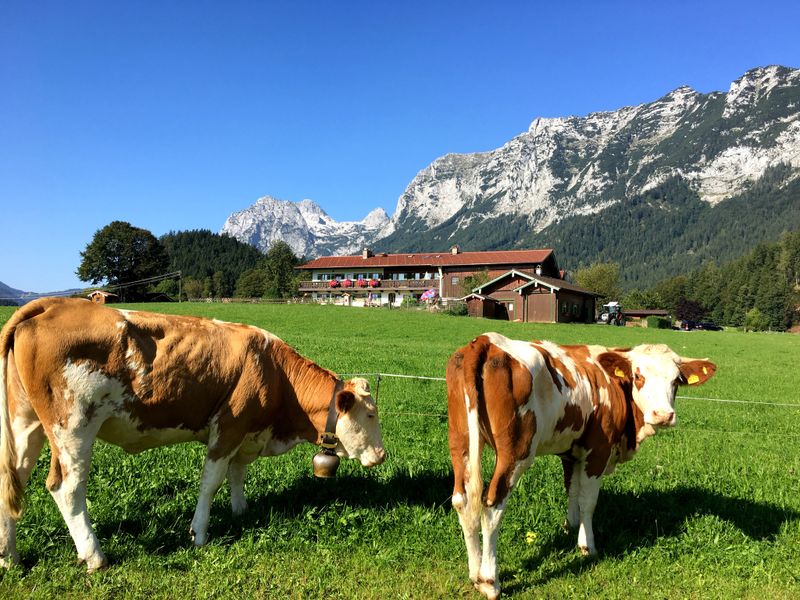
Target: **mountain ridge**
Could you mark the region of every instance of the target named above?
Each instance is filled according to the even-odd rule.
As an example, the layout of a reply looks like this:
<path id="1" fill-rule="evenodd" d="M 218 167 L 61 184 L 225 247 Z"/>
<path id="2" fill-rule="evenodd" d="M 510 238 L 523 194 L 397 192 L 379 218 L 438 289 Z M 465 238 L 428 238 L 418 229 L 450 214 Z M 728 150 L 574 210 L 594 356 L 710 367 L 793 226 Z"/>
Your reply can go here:
<path id="1" fill-rule="evenodd" d="M 761 218 L 778 222 L 773 228 L 755 227 L 743 234 L 738 247 L 729 251 L 740 256 L 765 236 L 800 227 L 800 220 L 791 207 L 795 184 L 800 176 L 800 70 L 774 65 L 752 69 L 731 83 L 727 92 L 702 93 L 683 85 L 651 102 L 587 115 L 533 119 L 527 129 L 495 150 L 467 154 L 447 153 L 419 171 L 398 199 L 394 214 L 379 228 L 364 228 L 341 244 L 320 230 L 304 250 L 305 255 L 354 254 L 365 244 L 383 252 L 441 251 L 456 243 L 469 250 L 554 246 L 564 266 L 574 268 L 601 258 L 635 266 L 631 272 L 622 269 L 628 283 L 649 281 L 652 268 L 639 268 L 659 261 L 675 272 L 698 265 L 704 252 L 691 249 L 702 238 L 714 247 L 727 233 L 709 228 L 706 219 L 726 224 L 736 215 L 746 214 L 741 204 L 750 202 Z M 677 211 L 686 211 L 685 230 L 677 229 L 669 240 L 653 227 L 675 227 L 683 221 Z M 625 239 L 632 230 L 641 248 L 626 248 Z M 594 243 L 575 244 L 569 236 Z M 617 214 L 622 215 L 619 229 L 613 226 Z M 657 248 L 648 238 L 661 239 Z M 767 195 L 752 195 L 755 188 Z M 654 234 L 639 236 L 639 229 Z"/>

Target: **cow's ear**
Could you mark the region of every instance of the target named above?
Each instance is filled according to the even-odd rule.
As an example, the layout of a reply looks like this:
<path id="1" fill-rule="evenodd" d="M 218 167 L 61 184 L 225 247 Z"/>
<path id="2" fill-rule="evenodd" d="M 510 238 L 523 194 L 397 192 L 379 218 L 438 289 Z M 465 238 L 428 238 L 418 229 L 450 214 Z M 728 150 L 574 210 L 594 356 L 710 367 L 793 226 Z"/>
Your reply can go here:
<path id="1" fill-rule="evenodd" d="M 352 392 L 348 390 L 344 390 L 339 392 L 336 397 L 336 403 L 337 411 L 342 414 L 346 413 L 354 407 L 356 401 L 355 396 Z"/>
<path id="2" fill-rule="evenodd" d="M 626 383 L 631 381 L 632 377 L 632 370 L 630 361 L 627 358 L 616 352 L 606 352 L 599 355 L 597 359 L 599 363 L 612 379 L 616 378 Z"/>
<path id="3" fill-rule="evenodd" d="M 679 383 L 682 385 L 699 385 L 705 382 L 715 374 L 716 370 L 716 365 L 708 360 L 690 359 L 681 358 L 681 361 L 679 365 L 680 375 Z"/>

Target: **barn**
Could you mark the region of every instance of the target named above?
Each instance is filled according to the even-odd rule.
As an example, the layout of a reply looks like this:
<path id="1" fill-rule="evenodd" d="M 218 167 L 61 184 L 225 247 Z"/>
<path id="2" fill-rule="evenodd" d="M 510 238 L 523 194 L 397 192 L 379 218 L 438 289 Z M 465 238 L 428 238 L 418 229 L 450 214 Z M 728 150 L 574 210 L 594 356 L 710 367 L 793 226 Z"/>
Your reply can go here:
<path id="1" fill-rule="evenodd" d="M 581 288 L 563 279 L 546 276 L 538 272 L 531 274 L 513 269 L 472 290 L 472 293 L 463 298 L 467 305 L 470 316 L 525 322 L 556 323 L 568 323 L 573 322 L 590 323 L 594 321 L 597 293 Z"/>

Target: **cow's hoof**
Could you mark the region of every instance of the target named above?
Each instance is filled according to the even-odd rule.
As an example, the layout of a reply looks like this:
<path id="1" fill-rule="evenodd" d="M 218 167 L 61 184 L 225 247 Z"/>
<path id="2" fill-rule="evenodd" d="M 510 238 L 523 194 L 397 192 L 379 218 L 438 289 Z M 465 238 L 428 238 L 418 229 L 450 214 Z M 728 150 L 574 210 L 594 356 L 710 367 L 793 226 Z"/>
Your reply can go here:
<path id="1" fill-rule="evenodd" d="M 587 546 L 579 546 L 580 553 L 584 556 L 594 556 L 597 554 L 596 549 L 592 548 L 590 548 Z"/>
<path id="2" fill-rule="evenodd" d="M 232 514 L 237 517 L 243 515 L 248 510 L 248 506 L 247 502 L 243 500 L 244 501 L 238 502 L 232 502 Z"/>
<path id="3" fill-rule="evenodd" d="M 10 569 L 20 563 L 18 555 L 14 552 L 13 554 L 0 556 L 0 568 L 5 569 Z"/>
<path id="4" fill-rule="evenodd" d="M 207 541 L 207 534 L 203 533 L 197 533 L 194 528 L 190 528 L 189 532 L 193 543 L 195 547 L 200 547 L 205 545 Z"/>
<path id="5" fill-rule="evenodd" d="M 496 600 L 500 595 L 500 587 L 493 581 L 479 580 L 473 584 L 477 590 L 489 600 Z"/>
<path id="6" fill-rule="evenodd" d="M 86 565 L 88 574 L 91 574 L 101 569 L 108 567 L 108 561 L 106 557 L 101 553 L 100 554 L 94 555 L 90 557 L 85 560 Z"/>

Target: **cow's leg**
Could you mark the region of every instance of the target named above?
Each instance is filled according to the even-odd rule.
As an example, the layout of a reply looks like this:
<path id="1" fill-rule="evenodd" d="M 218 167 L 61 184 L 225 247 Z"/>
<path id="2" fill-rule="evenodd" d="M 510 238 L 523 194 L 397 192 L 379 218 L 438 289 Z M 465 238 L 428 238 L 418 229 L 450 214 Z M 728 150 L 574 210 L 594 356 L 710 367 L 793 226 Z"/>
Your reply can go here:
<path id="1" fill-rule="evenodd" d="M 601 477 L 592 477 L 587 475 L 584 468 L 576 468 L 575 477 L 579 483 L 579 488 L 577 495 L 580 515 L 579 519 L 580 523 L 578 535 L 578 545 L 582 554 L 587 556 L 596 554 L 596 549 L 594 539 L 592 524 L 592 520 L 599 493 L 601 481 Z"/>
<path id="2" fill-rule="evenodd" d="M 490 600 L 497 598 L 500 593 L 499 579 L 497 569 L 497 542 L 500 526 L 508 498 L 520 477 L 531 464 L 533 456 L 516 460 L 505 452 L 501 447 L 497 449 L 497 462 L 492 479 L 487 489 L 484 508 L 481 517 L 483 548 L 479 578 L 476 588 Z"/>
<path id="3" fill-rule="evenodd" d="M 101 549 L 88 514 L 86 499 L 87 480 L 90 469 L 93 444 L 98 427 L 76 430 L 55 428 L 48 436 L 51 444 L 51 465 L 46 484 L 64 519 L 76 547 L 79 559 L 85 562 L 89 573 L 107 565 L 107 560 Z"/>
<path id="4" fill-rule="evenodd" d="M 18 415 L 12 423 L 11 429 L 14 436 L 17 455 L 16 470 L 21 483 L 24 488 L 43 446 L 46 437 L 41 424 L 31 412 L 30 416 Z M 16 520 L 0 509 L 0 568 L 7 568 L 19 562 L 16 546 Z"/>
<path id="5" fill-rule="evenodd" d="M 215 495 L 224 480 L 232 461 L 239 451 L 243 439 L 229 424 L 216 422 L 213 426 L 209 438 L 208 450 L 201 478 L 199 495 L 197 504 L 190 528 L 190 534 L 196 546 L 203 546 L 207 541 L 207 532 L 212 502 Z"/>
<path id="6" fill-rule="evenodd" d="M 464 538 L 467 551 L 470 579 L 477 584 L 479 577 L 481 548 L 480 547 L 480 517 L 482 508 L 481 487 L 475 488 L 465 484 L 468 456 L 465 454 L 459 457 L 453 456 L 454 472 L 454 489 L 452 497 L 452 504 L 458 515 Z"/>
<path id="7" fill-rule="evenodd" d="M 580 489 L 580 477 L 576 472 L 579 463 L 572 459 L 562 457 L 562 465 L 564 473 L 564 481 L 565 487 L 568 497 L 568 505 L 567 516 L 563 526 L 566 531 L 577 529 L 580 524 L 580 510 L 578 498 Z"/>
<path id="8" fill-rule="evenodd" d="M 231 461 L 228 467 L 227 476 L 230 488 L 232 513 L 237 516 L 243 514 L 248 508 L 246 499 L 244 493 L 244 484 L 247 467 L 257 456 L 256 454 L 244 454 L 240 451 Z"/>
<path id="9" fill-rule="evenodd" d="M 468 558 L 469 575 L 472 582 L 477 586 L 481 562 L 480 525 L 483 485 L 481 470 L 481 457 L 484 445 L 480 432 L 478 411 L 466 392 L 462 392 L 461 387 L 448 384 L 449 420 L 449 445 L 454 474 L 454 488 L 451 502 L 457 512 L 464 537 Z"/>

